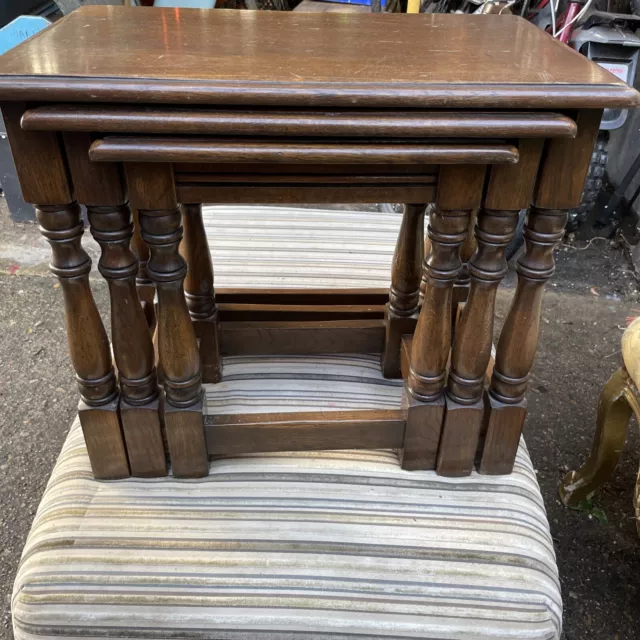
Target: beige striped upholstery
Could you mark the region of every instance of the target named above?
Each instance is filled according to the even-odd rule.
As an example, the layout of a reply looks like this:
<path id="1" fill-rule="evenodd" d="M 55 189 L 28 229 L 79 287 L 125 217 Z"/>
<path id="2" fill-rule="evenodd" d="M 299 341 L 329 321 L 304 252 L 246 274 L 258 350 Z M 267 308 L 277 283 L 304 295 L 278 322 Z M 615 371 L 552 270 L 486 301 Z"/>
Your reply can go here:
<path id="1" fill-rule="evenodd" d="M 381 376 L 379 356 L 364 354 L 341 354 L 332 356 L 318 355 L 294 356 L 237 356 L 224 358 L 223 380 L 217 384 L 205 385 L 205 413 L 222 415 L 243 413 L 377 409 L 397 409 L 401 406 L 402 380 L 387 380 Z"/>
<path id="2" fill-rule="evenodd" d="M 402 215 L 369 211 L 353 211 L 267 206 L 205 206 L 203 210 L 203 217 L 214 263 L 216 286 L 232 288 L 386 288 L 390 285 L 391 263 Z"/>
<path id="3" fill-rule="evenodd" d="M 436 640 L 558 640 L 560 631 L 561 602 L 552 542 L 538 485 L 524 443 L 521 447 L 512 476 L 447 479 L 430 472 L 403 472 L 393 451 L 252 454 L 213 461 L 209 478 L 181 482 L 171 478 L 101 482 L 92 479 L 81 432 L 76 422 L 71 431 L 40 506 L 17 574 L 13 599 L 14 628 L 16 640 L 52 638 L 174 638 L 234 640 L 265 640 L 419 638 Z M 207 410 L 225 412 L 398 406 L 402 386 L 381 378 L 376 356 L 234 358 L 225 361 L 225 381 L 207 388 Z"/>
<path id="4" fill-rule="evenodd" d="M 557 640 L 560 634 L 562 605 L 552 542 L 538 485 L 524 443 L 521 447 L 511 476 L 447 479 L 430 472 L 404 472 L 394 451 L 331 451 L 315 453 L 252 455 L 214 460 L 207 478 L 189 481 L 170 478 L 100 482 L 93 479 L 78 422 L 74 423 L 42 501 L 24 551 L 13 594 L 14 633 L 17 640 L 59 638 L 238 640 L 348 640 L 416 638 L 435 640 Z M 206 207 L 205 218 L 219 287 L 387 287 L 400 216 L 392 214 L 258 207 Z M 206 387 L 205 412 L 320 411 L 399 407 L 403 383 L 382 379 L 377 355 L 225 358 L 223 382 Z"/>

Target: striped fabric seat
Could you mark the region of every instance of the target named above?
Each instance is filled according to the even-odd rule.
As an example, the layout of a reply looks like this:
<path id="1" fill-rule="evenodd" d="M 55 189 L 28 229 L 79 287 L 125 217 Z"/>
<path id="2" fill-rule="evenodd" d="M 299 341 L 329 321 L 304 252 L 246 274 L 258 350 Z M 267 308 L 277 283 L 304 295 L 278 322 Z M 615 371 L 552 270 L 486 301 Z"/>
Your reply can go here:
<path id="1" fill-rule="evenodd" d="M 216 286 L 228 288 L 386 288 L 390 285 L 391 263 L 402 215 L 372 211 L 353 211 L 267 206 L 205 206 L 203 210 L 203 219 L 214 263 Z"/>
<path id="2" fill-rule="evenodd" d="M 74 423 L 39 508 L 18 570 L 13 597 L 14 632 L 17 640 L 55 638 L 113 638 L 223 640 L 385 639 L 472 640 L 558 640 L 562 607 L 553 548 L 540 491 L 524 442 L 520 446 L 513 475 L 496 477 L 480 476 L 452 479 L 425 472 L 403 472 L 394 451 L 337 451 L 243 455 L 211 461 L 210 476 L 198 480 L 144 479 L 103 482 L 93 480 L 81 431 Z M 381 378 L 376 355 L 343 356 L 232 358 L 225 361 L 223 382 L 206 388 L 207 412 L 270 411 L 398 407 L 402 385 Z"/>

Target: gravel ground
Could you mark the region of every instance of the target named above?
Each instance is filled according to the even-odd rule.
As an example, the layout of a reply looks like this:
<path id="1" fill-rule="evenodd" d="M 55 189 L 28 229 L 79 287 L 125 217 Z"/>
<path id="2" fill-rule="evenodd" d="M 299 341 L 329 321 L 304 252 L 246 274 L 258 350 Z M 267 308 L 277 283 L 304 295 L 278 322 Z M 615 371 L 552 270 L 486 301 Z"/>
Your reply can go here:
<path id="1" fill-rule="evenodd" d="M 636 470 L 638 441 L 635 424 L 613 481 L 596 498 L 590 510 L 567 510 L 557 499 L 557 487 L 565 472 L 580 465 L 590 449 L 597 400 L 602 384 L 620 364 L 620 339 L 627 316 L 640 315 L 636 284 L 621 250 L 599 240 L 583 251 L 569 246 L 559 251 L 557 277 L 545 296 L 545 314 L 538 355 L 531 383 L 526 437 L 545 499 L 559 563 L 565 606 L 565 640 L 586 640 L 590 638 L 621 640 L 636 638 L 640 623 L 639 593 L 640 555 L 632 504 Z M 12 638 L 9 605 L 11 589 L 22 546 L 50 472 L 76 410 L 77 394 L 67 355 L 61 305 L 61 291 L 46 273 L 41 242 L 34 227 L 8 224 L 4 215 L 5 222 L 0 227 L 0 363 L 3 372 L 0 399 L 0 532 L 2 556 L 0 567 L 0 640 Z M 511 273 L 498 301 L 498 325 L 506 313 L 514 279 Z M 105 283 L 94 280 L 94 292 L 101 310 L 109 312 Z M 578 238 L 576 246 L 586 244 Z"/>

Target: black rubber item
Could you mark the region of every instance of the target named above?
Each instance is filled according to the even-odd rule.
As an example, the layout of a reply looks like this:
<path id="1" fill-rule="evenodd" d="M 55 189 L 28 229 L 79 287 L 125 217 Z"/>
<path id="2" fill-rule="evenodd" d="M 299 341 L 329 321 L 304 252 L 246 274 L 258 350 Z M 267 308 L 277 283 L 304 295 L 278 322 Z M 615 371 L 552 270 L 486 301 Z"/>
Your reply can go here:
<path id="1" fill-rule="evenodd" d="M 607 163 L 609 135 L 607 131 L 601 131 L 598 136 L 592 155 L 590 164 L 582 195 L 580 206 L 569 211 L 568 220 L 566 228 L 567 232 L 571 232 L 575 231 L 584 223 L 594 206 L 599 193 L 602 187 Z"/>

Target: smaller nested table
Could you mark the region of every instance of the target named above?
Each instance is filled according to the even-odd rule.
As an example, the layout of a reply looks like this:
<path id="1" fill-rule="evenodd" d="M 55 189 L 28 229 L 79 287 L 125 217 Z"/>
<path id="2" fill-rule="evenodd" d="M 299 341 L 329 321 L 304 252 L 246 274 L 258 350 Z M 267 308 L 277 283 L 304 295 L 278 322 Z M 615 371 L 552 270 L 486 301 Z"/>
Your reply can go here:
<path id="1" fill-rule="evenodd" d="M 543 286 L 554 270 L 553 249 L 563 234 L 567 208 L 577 207 L 603 109 L 636 107 L 640 96 L 621 81 L 525 21 L 511 16 L 301 14 L 84 7 L 21 45 L 0 59 L 0 100 L 25 200 L 36 205 L 41 228 L 53 249 L 52 269 L 62 283 L 71 356 L 81 393 L 80 418 L 96 478 L 166 475 L 165 441 L 173 473 L 184 478 L 208 473 L 208 455 L 293 449 L 402 448 L 405 469 L 433 469 L 450 476 L 470 474 L 477 454 L 479 470 L 492 475 L 511 472 L 526 412 L 525 392 L 536 349 Z M 212 265 L 201 216 L 202 203 L 406 202 L 394 259 L 390 291 L 221 291 L 215 301 Z M 202 382 L 216 384 L 224 374 L 222 355 L 297 353 L 379 353 L 384 375 L 406 378 L 404 401 L 396 410 L 216 416 L 202 416 Z M 518 263 L 519 282 L 498 343 L 496 363 L 488 388 L 484 376 L 490 359 L 496 289 L 507 269 L 503 251 L 513 236 L 520 210 L 529 208 L 525 253 Z M 110 285 L 115 376 L 108 340 L 89 287 L 90 260 L 80 245 L 83 228 L 78 203 L 86 205 L 92 233 L 102 247 L 99 269 Z M 430 251 L 423 265 L 423 218 L 428 203 L 434 203 L 429 225 Z M 163 382 L 159 387 L 150 328 L 154 331 Z M 452 339 L 452 315 L 469 291 Z M 460 249 L 473 234 L 474 211 L 476 252 Z"/>

